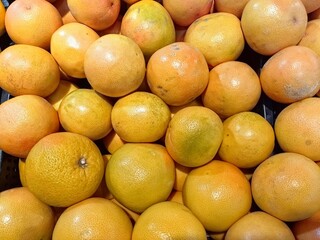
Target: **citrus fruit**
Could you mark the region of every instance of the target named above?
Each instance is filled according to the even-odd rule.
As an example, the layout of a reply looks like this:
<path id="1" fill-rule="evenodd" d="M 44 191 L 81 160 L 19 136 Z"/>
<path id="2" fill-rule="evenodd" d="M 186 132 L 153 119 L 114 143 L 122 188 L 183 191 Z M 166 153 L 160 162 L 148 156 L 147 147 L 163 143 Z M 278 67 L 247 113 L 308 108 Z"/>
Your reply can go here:
<path id="1" fill-rule="evenodd" d="M 197 167 L 205 164 L 212 160 L 218 151 L 218 150 L 223 138 L 223 125 L 221 120 L 217 114 L 210 109 L 200 106 L 191 106 L 182 109 L 173 116 L 169 124 L 165 137 L 165 145 L 172 158 L 178 163 L 187 167 Z"/>
<path id="2" fill-rule="evenodd" d="M 63 25 L 71 22 L 77 22 L 77 21 L 71 13 L 67 3 L 67 0 L 55 0 L 53 4 L 55 7 L 59 12 L 62 18 Z"/>
<path id="3" fill-rule="evenodd" d="M 175 42 L 183 42 L 184 40 L 185 33 L 188 27 L 189 26 L 181 26 L 175 25 L 175 29 L 176 37 Z"/>
<path id="4" fill-rule="evenodd" d="M 107 165 L 105 175 L 107 186 L 114 198 L 127 208 L 138 213 L 142 212 L 150 206 L 158 202 L 166 200 L 172 191 L 175 177 L 175 167 L 173 161 L 163 145 L 152 143 L 126 143 L 115 152 L 112 155 Z"/>
<path id="5" fill-rule="evenodd" d="M 67 4 L 71 14 L 77 21 L 86 25 L 95 30 L 101 30 L 106 28 L 112 25 L 116 20 L 118 16 L 120 11 L 121 1 L 119 0 L 84 0 L 80 1 L 76 0 L 67 0 Z"/>
<path id="6" fill-rule="evenodd" d="M 227 232 L 223 231 L 225 232 L 208 232 L 209 237 L 213 240 L 224 240 L 225 234 Z"/>
<path id="7" fill-rule="evenodd" d="M 0 87 L 9 93 L 14 96 L 25 94 L 31 94 L 46 97 L 52 93 L 58 86 L 60 79 L 60 73 L 58 65 L 50 53 L 39 47 L 23 44 L 16 44 L 8 47 L 0 53 L 0 66 L 1 70 L 0 75 Z"/>
<path id="8" fill-rule="evenodd" d="M 195 5 L 195 1 L 173 0 L 163 0 L 162 3 L 164 7 L 169 13 L 174 23 L 180 26 L 188 26 L 194 21 L 198 18 L 204 15 L 209 14 L 212 9 L 212 6 L 214 2 L 213 0 L 198 0 Z"/>
<path id="9" fill-rule="evenodd" d="M 103 177 L 98 188 L 95 192 L 91 197 L 100 197 L 112 200 L 113 198 L 113 197 L 106 185 L 105 176 L 104 174 Z M 104 170 L 106 167 L 108 162 L 111 157 L 111 154 L 104 154 L 102 155 L 104 162 Z"/>
<path id="10" fill-rule="evenodd" d="M 150 58 L 147 64 L 147 71 L 146 76 L 148 85 L 149 85 L 151 92 L 163 99 L 168 105 L 177 106 L 186 104 L 192 101 L 202 94 L 208 83 L 209 77 L 209 70 L 205 59 L 202 53 L 194 47 L 187 43 L 183 42 L 175 42 L 164 47 L 156 51 Z"/>
<path id="11" fill-rule="evenodd" d="M 61 68 L 60 66 L 59 68 L 60 72 L 60 76 L 61 80 L 64 80 L 74 82 L 72 83 L 78 82 L 82 83 L 81 79 L 79 82 L 78 79 L 70 76 L 65 73 Z M 85 80 L 84 83 L 86 83 Z"/>
<path id="12" fill-rule="evenodd" d="M 261 94 L 261 86 L 259 77 L 252 67 L 246 63 L 239 61 L 226 61 L 212 68 L 209 74 L 209 81 L 207 87 L 202 94 L 202 101 L 204 106 L 209 108 L 216 112 L 222 119 L 224 119 L 242 111 L 249 111 L 253 109 L 259 101 Z"/>
<path id="13" fill-rule="evenodd" d="M 109 27 L 102 30 L 96 32 L 100 35 L 98 36 L 102 36 L 108 34 L 120 34 L 120 30 L 121 26 L 122 18 L 123 17 L 122 14 L 119 14 L 115 22 L 110 26 Z"/>
<path id="14" fill-rule="evenodd" d="M 214 7 L 216 12 L 227 12 L 233 14 L 239 18 L 240 19 L 241 19 L 242 13 L 245 6 L 249 0 L 215 0 L 214 3 Z"/>
<path id="15" fill-rule="evenodd" d="M 60 216 L 66 208 L 67 207 L 52 207 L 55 219 L 55 225 L 57 221 Z"/>
<path id="16" fill-rule="evenodd" d="M 295 45 L 300 41 L 304 34 L 306 29 L 308 19 L 306 10 L 303 4 L 300 0 L 249 0 L 243 10 L 241 18 L 241 25 L 247 44 L 255 51 L 263 55 L 271 55 L 286 47 Z"/>
<path id="17" fill-rule="evenodd" d="M 0 149 L 14 156 L 24 158 L 26 157 L 33 146 L 42 138 L 47 135 L 58 131 L 60 126 L 57 112 L 55 110 L 50 103 L 47 102 L 44 98 L 34 95 L 23 95 L 8 99 L 0 105 Z"/>
<path id="18" fill-rule="evenodd" d="M 263 92 L 271 99 L 277 102 L 288 104 L 305 98 L 314 96 L 320 90 L 320 56 L 315 53 L 314 51 L 307 47 L 301 46 L 291 46 L 283 49 L 273 55 L 262 67 L 260 75 L 260 79 Z"/>
<path id="19" fill-rule="evenodd" d="M 59 118 L 62 127 L 67 131 L 81 134 L 93 140 L 97 140 L 102 138 L 106 136 L 112 129 L 111 119 L 112 103 L 108 98 L 92 89 L 80 88 L 82 89 L 77 89 L 65 96 L 61 102 L 58 110 Z"/>
<path id="20" fill-rule="evenodd" d="M 225 240 L 240 239 L 268 239 L 281 240 L 285 239 L 290 240 L 296 240 L 292 232 L 286 223 L 269 214 L 262 211 L 256 211 L 247 214 L 241 218 L 230 227 L 226 233 Z"/>
<path id="21" fill-rule="evenodd" d="M 50 43 L 50 51 L 52 55 L 58 63 L 60 68 L 69 76 L 76 78 L 85 78 L 84 67 L 84 56 L 88 48 L 93 42 L 99 38 L 99 35 L 94 30 L 87 26 L 83 24 L 75 22 L 65 24 L 57 29 L 52 35 Z"/>
<path id="22" fill-rule="evenodd" d="M 111 132 L 106 135 L 102 140 L 102 142 L 106 149 L 110 154 L 112 154 L 127 141 L 125 141 L 122 139 L 120 137 L 112 128 Z"/>
<path id="23" fill-rule="evenodd" d="M 216 12 L 214 13 L 208 14 L 201 17 L 194 21 L 188 28 L 185 34 L 184 41 L 199 49 L 205 57 L 207 62 L 210 67 L 214 67 L 220 63 L 227 61 L 236 60 L 241 54 L 244 48 L 245 41 L 240 24 L 240 20 L 234 15 L 230 13 L 222 12 Z"/>
<path id="24" fill-rule="evenodd" d="M 207 231 L 217 232 L 221 232 L 225 231 L 240 218 L 249 212 L 251 207 L 252 199 L 250 187 L 250 183 L 240 169 L 230 163 L 218 160 L 213 160 L 205 165 L 194 169 L 189 173 L 185 181 L 183 191 L 183 202 L 203 224 Z"/>
<path id="25" fill-rule="evenodd" d="M 27 187 L 27 185 L 25 177 L 25 158 L 19 158 L 18 166 L 19 174 L 19 178 L 21 185 L 21 186 L 26 187 Z"/>
<path id="26" fill-rule="evenodd" d="M 105 239 L 116 240 L 120 239 L 127 240 L 131 240 L 132 224 L 126 213 L 118 206 L 110 200 L 102 198 L 96 198 L 92 197 L 84 200 L 71 206 L 64 210 L 57 221 L 53 231 L 52 240 L 69 239 L 67 240 L 90 239 Z"/>
<path id="27" fill-rule="evenodd" d="M 257 113 L 251 112 L 243 112 L 232 115 L 223 122 L 223 139 L 219 149 L 218 153 L 222 160 L 224 160 L 233 164 L 240 168 L 251 168 L 257 166 L 271 155 L 274 149 L 275 143 L 275 134 L 272 125 L 267 120 Z"/>
<path id="28" fill-rule="evenodd" d="M 139 0 L 122 0 L 128 5 L 130 5 L 136 2 L 141 1 Z"/>
<path id="29" fill-rule="evenodd" d="M 250 181 L 253 173 L 255 169 L 255 167 L 251 168 L 240 168 L 241 171 L 245 174 L 246 178 Z"/>
<path id="30" fill-rule="evenodd" d="M 316 163 L 306 156 L 297 153 L 285 152 L 273 155 L 260 164 L 255 170 L 251 179 L 251 185 L 253 198 L 258 207 L 262 210 L 278 218 L 283 221 L 289 221 L 287 222 L 298 221 L 310 217 L 318 211 L 320 210 L 319 200 L 320 198 L 320 187 L 317 183 L 320 179 L 320 168 Z"/>
<path id="31" fill-rule="evenodd" d="M 175 180 L 173 188 L 174 189 L 178 191 L 182 191 L 185 180 L 188 174 L 192 169 L 191 167 L 187 167 L 182 165 L 177 162 L 175 162 L 175 170 L 176 172 L 175 176 Z"/>
<path id="32" fill-rule="evenodd" d="M 144 55 L 147 59 L 157 50 L 161 48 L 174 42 L 175 40 L 175 29 L 174 24 L 168 12 L 161 4 L 156 1 L 148 0 L 141 0 L 130 5 L 123 16 L 120 30 L 121 34 L 126 36 L 134 40 L 138 45 L 141 49 Z"/>
<path id="33" fill-rule="evenodd" d="M 146 209 L 140 216 L 136 222 L 133 229 L 132 236 L 132 240 L 145 239 L 145 240 L 160 239 L 188 239 L 207 240 L 206 231 L 201 223 L 187 207 L 182 204 L 176 202 L 168 201 L 164 201 L 153 205 Z"/>
<path id="34" fill-rule="evenodd" d="M 301 0 L 301 1 L 305 7 L 308 14 L 309 13 L 310 13 L 318 9 L 319 7 L 320 9 L 320 2 L 316 0 Z"/>
<path id="35" fill-rule="evenodd" d="M 47 101 L 52 104 L 56 111 L 58 111 L 60 104 L 63 98 L 69 93 L 79 88 L 76 84 L 70 81 L 64 80 L 61 79 L 58 85 L 58 86 L 53 93 L 52 93 L 47 97 L 46 98 Z"/>
<path id="36" fill-rule="evenodd" d="M 308 14 L 308 18 L 309 20 L 318 19 L 320 18 L 320 6 L 319 8 L 312 12 Z"/>
<path id="37" fill-rule="evenodd" d="M 148 92 L 137 91 L 118 99 L 114 105 L 111 114 L 111 120 L 114 131 L 118 134 L 120 138 L 127 142 L 154 142 L 158 140 L 163 136 L 164 136 L 171 117 L 170 109 L 162 99 L 156 95 Z M 143 132 L 141 128 L 143 125 Z"/>
<path id="38" fill-rule="evenodd" d="M 179 203 L 183 204 L 183 198 L 182 191 L 173 190 L 169 196 L 167 200 L 170 201 L 178 202 Z"/>
<path id="39" fill-rule="evenodd" d="M 112 198 L 111 201 L 118 205 L 120 207 L 126 212 L 130 219 L 134 222 L 139 218 L 140 214 L 140 213 L 135 212 L 129 209 L 123 205 L 114 198 Z"/>
<path id="40" fill-rule="evenodd" d="M 292 231 L 297 240 L 306 240 L 315 239 L 319 238 L 320 234 L 319 235 L 320 223 L 320 211 L 318 211 L 310 217 L 296 222 L 292 223 L 291 228 Z"/>
<path id="41" fill-rule="evenodd" d="M 147 82 L 147 80 L 145 76 L 142 82 L 139 87 L 138 87 L 136 91 L 138 91 L 151 92 Z"/>
<path id="42" fill-rule="evenodd" d="M 0 192 L 0 239 L 37 239 L 50 240 L 54 225 L 54 216 L 52 208 L 37 198 L 25 187 L 17 187 Z"/>
<path id="43" fill-rule="evenodd" d="M 51 36 L 55 30 L 59 28 L 63 23 L 62 18 L 59 12 L 52 4 L 47 1 L 39 0 L 18 0 L 12 2 L 7 9 L 5 17 L 5 27 L 8 34 L 11 39 L 16 43 L 21 43 L 40 47 L 48 50 L 50 46 L 50 40 Z M 45 66 L 44 64 L 41 66 Z"/>
<path id="44" fill-rule="evenodd" d="M 26 158 L 25 175 L 27 184 L 30 191 L 36 195 L 43 202 L 55 207 L 67 207 L 91 196 L 97 189 L 103 177 L 104 171 L 104 161 L 97 145 L 91 140 L 83 135 L 67 132 L 59 132 L 50 134 L 38 141 L 31 150 Z"/>
<path id="45" fill-rule="evenodd" d="M 298 44 L 299 46 L 303 46 L 308 47 L 318 54 L 320 57 L 320 44 L 318 40 L 320 36 L 320 19 L 316 19 L 308 21 L 306 31 L 304 35 Z"/>
<path id="46" fill-rule="evenodd" d="M 287 106 L 280 112 L 275 120 L 274 129 L 277 141 L 282 150 L 288 152 L 294 152 L 302 154 L 310 158 L 315 161 L 319 161 L 320 157 L 319 142 L 320 131 L 319 127 L 320 115 L 319 108 L 320 100 L 317 96 L 312 98 L 308 98 L 291 104 Z"/>
<path id="47" fill-rule="evenodd" d="M 0 36 L 1 36 L 6 32 L 5 27 L 5 18 L 6 10 L 2 2 L 0 5 Z"/>
<path id="48" fill-rule="evenodd" d="M 141 84 L 145 76 L 145 71 L 146 65 L 142 51 L 136 43 L 128 37 L 118 34 L 107 34 L 94 41 L 89 47 L 86 52 L 84 60 L 84 69 L 86 77 L 92 87 L 97 91 L 107 96 L 114 97 L 120 97 L 128 94 L 136 90 Z"/>
<path id="49" fill-rule="evenodd" d="M 202 100 L 200 95 L 199 97 L 190 102 L 183 105 L 175 106 L 169 105 L 170 110 L 171 112 L 171 116 L 174 117 L 172 116 L 180 110 L 186 107 L 193 106 L 203 106 Z"/>

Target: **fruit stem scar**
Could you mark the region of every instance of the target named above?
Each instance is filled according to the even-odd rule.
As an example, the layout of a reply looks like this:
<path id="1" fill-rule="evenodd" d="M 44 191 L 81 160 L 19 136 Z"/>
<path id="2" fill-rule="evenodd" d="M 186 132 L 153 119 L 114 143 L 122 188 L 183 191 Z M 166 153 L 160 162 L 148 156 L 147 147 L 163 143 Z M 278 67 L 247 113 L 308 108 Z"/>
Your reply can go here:
<path id="1" fill-rule="evenodd" d="M 86 168 L 88 164 L 87 163 L 86 158 L 82 157 L 81 157 L 78 162 L 79 166 L 82 168 Z"/>
<path id="2" fill-rule="evenodd" d="M 294 15 L 292 19 L 292 20 L 294 24 L 296 24 L 298 20 L 297 19 Z"/>

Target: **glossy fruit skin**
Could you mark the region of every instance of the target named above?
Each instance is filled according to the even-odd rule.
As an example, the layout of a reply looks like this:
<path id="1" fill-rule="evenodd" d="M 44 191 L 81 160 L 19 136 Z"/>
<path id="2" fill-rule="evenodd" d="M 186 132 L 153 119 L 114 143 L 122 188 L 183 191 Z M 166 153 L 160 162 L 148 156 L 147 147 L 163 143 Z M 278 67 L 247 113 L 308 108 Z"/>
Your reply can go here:
<path id="1" fill-rule="evenodd" d="M 93 140 L 101 139 L 107 135 L 112 129 L 111 118 L 111 113 L 113 106 L 111 100 L 103 95 L 98 93 L 92 89 L 78 89 L 71 92 L 71 93 L 64 97 L 59 107 L 58 112 L 61 125 L 66 131 L 72 132 L 84 135 Z"/>
<path id="2" fill-rule="evenodd" d="M 203 104 L 204 106 L 209 108 L 216 112 L 223 120 L 237 113 L 245 111 L 251 111 L 257 104 L 261 96 L 262 91 L 259 76 L 250 65 L 240 61 L 227 61 L 222 63 L 221 63 L 211 69 L 209 73 L 209 81 L 207 86 L 201 95 Z"/>
<path id="3" fill-rule="evenodd" d="M 127 10 L 124 15 L 122 19 L 121 28 L 120 33 L 134 40 L 138 44 L 147 60 L 155 51 L 161 48 L 174 42 L 175 40 L 175 29 L 174 24 L 168 12 L 161 4 L 156 1 L 145 0 L 141 0 L 131 5 Z"/>
<path id="4" fill-rule="evenodd" d="M 320 230 L 319 232 L 320 226 L 320 210 L 313 215 L 309 218 L 294 222 L 291 227 L 291 229 L 297 240 L 319 239 L 320 235 Z"/>
<path id="5" fill-rule="evenodd" d="M 241 25 L 247 43 L 254 51 L 263 55 L 270 56 L 282 49 L 286 47 L 295 45 L 300 41 L 304 34 L 308 20 L 307 17 L 307 13 L 304 6 L 300 0 L 283 0 L 279 1 L 271 0 L 254 0 L 247 3 L 243 11 L 241 19 Z"/>
<path id="6" fill-rule="evenodd" d="M 15 43 L 22 44 L 26 44 L 43 48 L 44 49 L 49 50 L 50 46 L 50 42 L 51 36 L 56 29 L 63 25 L 62 17 L 57 9 L 48 1 L 36 0 L 31 1 L 27 0 L 20 0 L 18 1 L 13 1 L 9 6 L 6 11 L 5 20 L 5 27 L 8 34 L 11 40 Z"/>
<path id="7" fill-rule="evenodd" d="M 262 68 L 260 74 L 260 79 L 262 90 L 269 98 L 278 103 L 289 104 L 309 97 L 313 97 L 320 89 L 320 84 L 319 80 L 320 76 L 320 56 L 315 53 L 314 51 L 307 47 L 303 46 L 289 46 L 279 51 L 269 58 Z"/>
<path id="8" fill-rule="evenodd" d="M 185 205 L 195 214 L 205 227 L 207 231 L 218 232 L 224 232 L 234 223 L 240 218 L 249 212 L 252 203 L 252 199 L 250 187 L 250 183 L 240 169 L 229 163 L 219 160 L 213 160 L 205 165 L 194 169 L 189 173 L 184 184 L 183 193 L 183 200 Z M 207 214 L 209 212 L 212 214 Z"/>
<path id="9" fill-rule="evenodd" d="M 108 34 L 101 37 L 91 44 L 85 53 L 84 64 L 84 71 L 87 79 L 92 88 L 104 95 L 110 97 L 121 97 L 133 92 L 139 88 L 143 81 L 145 76 L 146 65 L 144 57 L 142 52 L 138 45 L 131 39 L 123 35 L 117 34 Z"/>
<path id="10" fill-rule="evenodd" d="M 223 131 L 224 137 L 220 146 L 218 153 L 221 158 L 226 161 L 232 163 L 240 168 L 252 168 L 257 166 L 271 155 L 273 152 L 275 144 L 275 135 L 271 124 L 259 114 L 252 112 L 240 112 L 226 119 L 223 123 L 224 127 Z"/>
<path id="11" fill-rule="evenodd" d="M 287 106 L 280 112 L 275 120 L 274 129 L 277 141 L 282 151 L 287 152 L 292 152 L 301 154 L 315 161 L 319 161 L 320 157 L 319 143 L 320 129 L 318 128 L 319 120 L 319 109 L 320 99 L 317 97 L 312 97 L 298 101 Z"/>
<path id="12" fill-rule="evenodd" d="M 103 0 L 105 1 L 97 0 L 85 0 L 81 1 L 71 0 L 67 0 L 67 4 L 71 14 L 77 21 L 86 25 L 95 30 L 102 30 L 107 28 L 111 26 L 116 20 L 120 13 L 121 1 L 119 0 Z"/>
<path id="13" fill-rule="evenodd" d="M 262 211 L 254 211 L 249 213 L 241 218 L 228 229 L 224 239 L 229 240 L 238 238 L 245 239 L 268 239 L 281 240 L 283 239 L 294 240 L 295 238 L 289 227 L 286 223 L 267 213 Z"/>
<path id="14" fill-rule="evenodd" d="M 304 5 L 306 9 L 307 13 L 310 13 L 320 8 L 320 3 L 318 1 L 314 0 L 301 0 L 301 1 Z"/>
<path id="15" fill-rule="evenodd" d="M 26 44 L 16 44 L 8 47 L 1 52 L 0 57 L 0 65 L 1 69 L 0 76 L 0 87 L 13 96 L 24 95 L 37 95 L 43 97 L 49 96 L 58 86 L 60 79 L 60 74 L 59 67 L 52 55 L 47 51 L 39 47 Z"/>
<path id="16" fill-rule="evenodd" d="M 50 240 L 51 238 L 55 222 L 54 213 L 51 207 L 41 201 L 31 193 L 29 189 L 25 187 L 15 187 L 1 192 L 0 195 L 0 235 L 1 239 L 21 239 L 25 238 L 32 239 L 37 239 Z"/>
<path id="17" fill-rule="evenodd" d="M 94 30 L 87 26 L 83 24 L 76 22 L 71 23 L 65 24 L 59 28 L 52 34 L 50 44 L 50 52 L 57 62 L 62 70 L 69 76 L 76 78 L 85 78 L 84 67 L 84 56 L 86 51 L 91 44 L 100 37 Z"/>
<path id="18" fill-rule="evenodd" d="M 320 19 L 315 19 L 313 20 L 309 20 L 307 26 L 305 34 L 301 40 L 298 44 L 300 46 L 304 46 L 308 47 L 314 51 L 320 56 L 320 43 L 316 40 L 319 39 L 320 33 Z"/>
<path id="19" fill-rule="evenodd" d="M 230 13 L 222 12 L 212 12 L 214 13 L 207 14 L 199 18 L 192 23 L 188 28 L 186 32 L 184 37 L 184 41 L 199 49 L 205 57 L 208 65 L 211 68 L 219 64 L 227 61 L 236 60 L 241 54 L 244 48 L 245 42 L 239 19 L 234 15 Z M 223 28 L 220 26 L 223 25 Z"/>
<path id="20" fill-rule="evenodd" d="M 164 0 L 162 3 L 165 8 L 169 13 L 172 19 L 176 25 L 181 26 L 188 26 L 197 19 L 202 16 L 208 14 L 212 11 L 213 11 L 213 7 L 214 1 L 212 0 L 205 0 L 197 1 L 196 5 L 195 2 L 188 0 L 190 1 L 182 0 Z"/>
<path id="21" fill-rule="evenodd" d="M 111 114 L 111 119 L 113 128 L 120 138 L 127 142 L 155 142 L 164 136 L 171 117 L 170 109 L 164 101 L 156 95 L 148 92 L 137 91 L 118 100 L 114 105 Z M 144 126 L 145 131 L 141 131 L 141 126 Z"/>
<path id="22" fill-rule="evenodd" d="M 33 194 L 42 201 L 53 207 L 68 207 L 93 195 L 100 185 L 103 178 L 105 166 L 104 161 L 99 148 L 92 140 L 85 136 L 80 134 L 68 132 L 56 132 L 45 137 L 38 141 L 29 153 L 26 159 L 25 174 L 28 187 Z"/>
<path id="23" fill-rule="evenodd" d="M 278 218 L 283 221 L 292 222 L 301 220 L 309 217 L 319 210 L 320 206 L 318 204 L 320 197 L 320 186 L 314 183 L 320 181 L 320 169 L 318 165 L 308 157 L 297 153 L 287 152 L 281 152 L 283 153 L 274 154 L 259 165 L 255 170 L 252 176 L 251 183 L 252 195 L 255 202 L 260 209 Z"/>
<path id="24" fill-rule="evenodd" d="M 233 14 L 239 18 L 240 19 L 244 8 L 247 3 L 250 0 L 215 0 L 214 3 L 215 10 L 218 12 L 228 12 Z"/>
<path id="25" fill-rule="evenodd" d="M 63 98 L 69 93 L 77 89 L 79 89 L 79 86 L 76 84 L 70 81 L 61 79 L 58 86 L 53 93 L 49 95 L 46 99 L 49 103 L 51 103 L 55 110 L 58 111 L 60 104 Z"/>
<path id="26" fill-rule="evenodd" d="M 164 202 L 157 203 L 151 206 L 144 211 L 137 220 L 133 229 L 132 240 L 147 239 L 162 239 L 164 235 L 168 238 L 175 239 L 188 239 L 207 240 L 205 227 L 201 223 L 189 209 L 184 205 L 179 203 L 168 201 L 162 201 Z M 185 226 L 190 226 L 186 229 Z"/>
<path id="27" fill-rule="evenodd" d="M 202 106 L 191 106 L 182 109 L 173 116 L 168 127 L 165 138 L 165 145 L 169 153 L 176 162 L 187 167 L 198 167 L 208 163 L 215 157 L 223 138 L 223 125 L 221 120 L 217 114 L 211 110 Z"/>
<path id="28" fill-rule="evenodd" d="M 169 106 L 180 106 L 191 102 L 201 95 L 208 83 L 209 77 L 209 71 L 206 60 L 201 52 L 190 44 L 183 42 L 177 42 L 168 45 L 156 51 L 150 58 L 147 64 L 147 69 L 146 76 L 148 85 L 150 88 L 151 92 L 155 94 L 165 101 Z"/>
<path id="29" fill-rule="evenodd" d="M 117 205 L 110 200 L 104 198 L 94 197 L 90 197 L 67 208 L 60 216 L 55 226 L 53 233 L 52 240 L 56 240 L 65 239 L 74 240 L 86 238 L 87 239 L 106 239 L 115 240 L 117 239 L 130 240 L 133 226 L 127 214 Z"/>
<path id="30" fill-rule="evenodd" d="M 138 213 L 142 213 L 145 209 L 158 202 L 166 200 L 172 191 L 175 177 L 175 168 L 173 160 L 168 153 L 163 145 L 153 143 L 126 143 L 115 152 L 110 159 L 106 167 L 105 176 L 107 187 L 115 198 L 122 204 L 129 209 Z"/>
<path id="31" fill-rule="evenodd" d="M 59 131 L 60 125 L 58 115 L 56 111 L 51 104 L 41 97 L 36 95 L 21 95 L 10 99 L 0 105 L 0 137 L 0 148 L 7 153 L 16 157 L 26 158 L 33 147 L 40 139 L 52 133 Z"/>

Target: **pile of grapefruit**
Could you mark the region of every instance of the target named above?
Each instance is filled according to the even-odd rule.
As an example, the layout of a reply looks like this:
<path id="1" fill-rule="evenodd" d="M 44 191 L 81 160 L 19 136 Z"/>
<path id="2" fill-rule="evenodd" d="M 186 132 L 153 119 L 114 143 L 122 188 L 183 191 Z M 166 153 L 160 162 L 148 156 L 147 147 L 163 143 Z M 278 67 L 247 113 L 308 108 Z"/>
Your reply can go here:
<path id="1" fill-rule="evenodd" d="M 15 0 L 6 5 L 0 4 L 0 39 L 10 39 L 12 44 L 1 44 L 0 61 L 0 89 L 11 97 L 0 104 L 0 149 L 18 160 L 20 185 L 0 191 L 0 239 L 51 239 L 55 240 L 104 239 L 128 240 L 181 239 L 199 240 L 212 239 L 319 239 L 320 225 L 320 2 L 316 0 L 178 0 Z"/>

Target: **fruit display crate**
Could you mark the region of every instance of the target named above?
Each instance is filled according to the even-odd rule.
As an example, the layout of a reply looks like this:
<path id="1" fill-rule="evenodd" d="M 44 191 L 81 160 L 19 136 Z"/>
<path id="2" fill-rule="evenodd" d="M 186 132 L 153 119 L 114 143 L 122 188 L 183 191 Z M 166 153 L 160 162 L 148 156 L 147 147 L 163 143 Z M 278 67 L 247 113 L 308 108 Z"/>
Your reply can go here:
<path id="1" fill-rule="evenodd" d="M 8 5 L 14 0 L 8 0 L 10 1 L 6 0 L 1 0 L 4 6 L 6 7 L 10 6 Z"/>
<path id="2" fill-rule="evenodd" d="M 0 150 L 0 191 L 1 191 L 15 187 L 21 186 L 19 175 L 19 171 L 18 167 L 19 159 L 8 154 Z"/>

